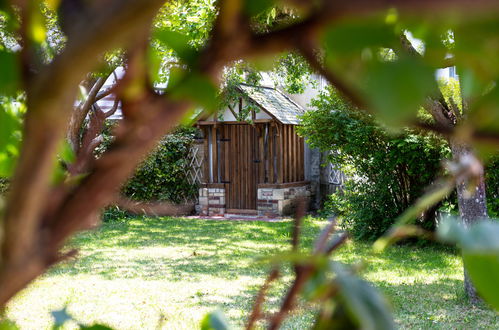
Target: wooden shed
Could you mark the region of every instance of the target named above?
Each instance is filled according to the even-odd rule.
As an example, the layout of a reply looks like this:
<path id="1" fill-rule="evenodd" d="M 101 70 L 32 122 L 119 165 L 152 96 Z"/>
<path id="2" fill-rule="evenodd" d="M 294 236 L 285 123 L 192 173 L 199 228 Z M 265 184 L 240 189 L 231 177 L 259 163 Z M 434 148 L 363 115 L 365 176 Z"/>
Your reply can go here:
<path id="1" fill-rule="evenodd" d="M 307 194 L 308 182 L 305 181 L 304 168 L 304 140 L 296 134 L 296 127 L 299 123 L 299 116 L 305 112 L 303 108 L 277 89 L 268 87 L 244 85 L 239 86 L 241 96 L 237 106 L 224 109 L 206 120 L 198 121 L 197 125 L 203 131 L 203 173 L 199 199 L 200 213 L 206 215 L 222 215 L 226 213 L 241 214 L 256 214 L 270 216 L 282 215 L 295 196 Z"/>

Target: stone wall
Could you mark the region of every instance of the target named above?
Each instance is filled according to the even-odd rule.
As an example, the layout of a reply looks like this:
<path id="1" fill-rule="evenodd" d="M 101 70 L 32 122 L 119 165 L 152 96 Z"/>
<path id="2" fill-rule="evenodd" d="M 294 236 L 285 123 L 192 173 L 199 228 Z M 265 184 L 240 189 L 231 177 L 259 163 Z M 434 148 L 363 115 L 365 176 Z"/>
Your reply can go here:
<path id="1" fill-rule="evenodd" d="M 258 188 L 257 207 L 258 215 L 263 216 L 272 217 L 286 215 L 292 215 L 294 212 L 294 208 L 293 201 L 295 197 L 303 196 L 310 197 L 310 185 L 303 185 L 305 186 L 277 188 Z"/>
<path id="2" fill-rule="evenodd" d="M 225 213 L 226 204 L 225 197 L 225 189 L 221 188 L 199 188 L 199 214 L 207 216 L 223 216 Z"/>

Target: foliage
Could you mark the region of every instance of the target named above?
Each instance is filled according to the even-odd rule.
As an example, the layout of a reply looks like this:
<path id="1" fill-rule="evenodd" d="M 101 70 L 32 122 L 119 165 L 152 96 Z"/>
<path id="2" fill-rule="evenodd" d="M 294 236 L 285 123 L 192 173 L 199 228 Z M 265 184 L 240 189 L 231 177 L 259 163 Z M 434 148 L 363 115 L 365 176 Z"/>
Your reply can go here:
<path id="1" fill-rule="evenodd" d="M 22 120 L 25 110 L 22 96 L 14 97 L 2 97 L 0 93 L 0 178 L 7 178 L 11 176 L 15 167 L 19 151 L 18 151 L 21 140 L 21 134 Z"/>
<path id="2" fill-rule="evenodd" d="M 485 174 L 487 201 L 487 206 L 490 216 L 497 218 L 499 217 L 499 156 L 495 156 L 490 159 L 487 164 L 485 170 Z"/>
<path id="3" fill-rule="evenodd" d="M 246 121 L 251 122 L 251 117 L 250 115 L 252 111 L 259 112 L 260 108 L 254 104 L 251 100 L 239 87 L 240 84 L 244 83 L 252 85 L 258 85 L 262 78 L 261 73 L 259 72 L 252 66 L 247 63 L 241 62 L 233 64 L 233 66 L 225 70 L 223 87 L 220 92 L 220 103 L 217 109 L 222 109 L 229 108 L 235 110 L 237 116 L 236 120 L 241 121 Z M 239 109 L 239 100 L 242 99 L 241 109 Z M 223 116 L 222 111 L 218 115 Z"/>
<path id="4" fill-rule="evenodd" d="M 179 203 L 191 200 L 197 195 L 197 186 L 188 182 L 187 173 L 189 166 L 189 154 L 196 132 L 194 128 L 179 127 L 175 132 L 164 137 L 160 142 L 154 152 L 147 157 L 139 166 L 132 178 L 123 186 L 122 190 L 125 195 L 135 200 L 144 201 L 170 201 L 175 203 Z"/>
<path id="5" fill-rule="evenodd" d="M 223 68 L 235 61 L 275 55 L 284 51 L 298 52 L 316 69 L 321 72 L 360 108 L 370 110 L 376 117 L 399 131 L 396 137 L 387 137 L 371 117 L 370 133 L 364 136 L 368 157 L 355 153 L 358 164 L 352 170 L 360 182 L 374 179 L 390 194 L 383 194 L 375 188 L 360 190 L 359 196 L 379 193 L 387 201 L 392 197 L 393 205 L 374 205 L 399 213 L 413 201 L 415 195 L 422 193 L 421 184 L 432 180 L 436 167 L 422 169 L 410 167 L 423 155 L 428 156 L 432 163 L 442 151 L 430 149 L 427 142 L 435 137 L 404 130 L 402 126 L 415 124 L 462 139 L 470 145 L 481 139 L 499 141 L 497 123 L 499 94 L 498 29 L 496 11 L 482 7 L 494 1 L 458 2 L 450 15 L 444 4 L 418 1 L 391 1 L 388 8 L 385 2 L 351 2 L 337 6 L 326 2 L 289 1 L 299 8 L 295 11 L 282 10 L 273 0 L 245 1 L 239 6 L 230 1 L 169 1 L 174 8 L 153 19 L 163 1 L 119 1 L 108 11 L 97 1 L 57 1 L 35 2 L 11 9 L 5 1 L 0 2 L 2 32 L 0 93 L 10 98 L 22 88 L 28 107 L 22 156 L 16 170 L 17 176 L 26 180 L 14 180 L 11 193 L 14 203 L 8 206 L 2 223 L 5 234 L 2 249 L 0 305 L 4 306 L 11 297 L 56 262 L 63 242 L 86 225 L 92 214 L 110 200 L 156 137 L 164 130 L 173 127 L 194 105 L 210 109 L 216 102 L 216 84 Z M 119 54 L 124 47 L 129 65 L 127 78 L 120 90 L 124 97 L 126 121 L 115 143 L 120 152 L 107 154 L 82 180 L 49 180 L 60 139 L 64 134 L 67 114 L 73 105 L 79 80 L 100 64 L 102 54 Z M 462 73 L 463 109 L 456 108 L 441 99 L 433 74 L 436 68 L 446 66 L 452 61 Z M 467 163 L 453 163 L 455 171 L 447 179 L 446 191 L 463 177 L 473 182 L 481 165 L 468 154 Z M 418 108 L 427 104 L 430 99 L 445 125 L 425 126 L 417 120 Z M 12 172 L 18 152 L 18 146 L 1 142 L 3 173 Z M 406 31 L 410 31 L 425 44 L 420 55 L 404 50 L 403 39 Z M 51 37 L 57 33 L 49 27 L 57 21 L 68 40 L 53 51 Z M 365 286 L 358 285 L 362 292 L 348 299 L 351 305 L 373 307 L 373 300 L 362 295 Z M 399 183 L 392 185 L 387 176 L 368 169 L 379 168 L 384 163 Z M 161 96 L 145 82 L 168 81 L 168 87 Z M 136 46 L 151 42 L 149 58 Z M 359 128 L 350 121 L 337 117 L 347 130 Z M 152 23 L 159 31 L 151 37 L 144 33 Z M 348 159 L 348 152 L 331 155 L 332 159 Z M 145 160 L 145 172 L 157 168 Z M 365 118 L 348 116 L 349 120 L 366 122 Z M 149 139 L 136 133 L 150 130 Z M 6 136 L 11 139 L 15 130 L 8 128 Z M 430 197 L 424 207 L 431 207 L 435 201 Z M 6 46 L 5 35 L 16 47 Z M 47 12 L 47 8 L 56 11 L 58 18 Z M 497 265 L 497 258 L 488 258 L 491 264 Z M 145 174 L 140 180 L 140 187 L 145 184 Z M 478 15 L 468 15 L 476 7 Z M 389 218 L 386 213 L 373 217 Z M 148 113 L 141 117 L 137 109 Z M 138 188 L 137 194 L 148 195 Z M 164 77 L 156 72 L 159 66 Z M 170 16 L 175 20 L 161 20 Z"/>
<path id="6" fill-rule="evenodd" d="M 130 218 L 132 216 L 126 211 L 121 209 L 120 207 L 116 206 L 111 206 L 103 210 L 101 218 L 102 217 L 102 222 L 121 222 Z"/>
<path id="7" fill-rule="evenodd" d="M 273 72 L 279 82 L 279 85 L 282 85 L 287 92 L 291 94 L 300 94 L 304 92 L 307 85 L 313 84 L 316 82 L 311 78 L 312 71 L 305 59 L 298 54 L 294 53 L 288 53 L 281 56 L 275 64 Z"/>
<path id="8" fill-rule="evenodd" d="M 4 178 L 0 178 L 0 196 L 5 194 L 6 193 L 8 189 L 9 183 L 8 179 Z"/>
<path id="9" fill-rule="evenodd" d="M 348 179 L 343 190 L 334 194 L 327 205 L 334 213 L 343 216 L 354 237 L 362 239 L 375 239 L 385 232 L 393 223 L 395 219 L 421 195 L 427 185 L 435 179 L 440 169 L 440 162 L 449 152 L 442 140 L 431 134 L 425 134 L 412 130 L 404 130 L 395 135 L 390 134 L 371 116 L 362 113 L 343 101 L 333 89 L 329 89 L 311 103 L 317 109 L 303 115 L 300 131 L 307 139 L 309 144 L 324 151 L 330 151 L 329 161 L 347 174 Z M 419 224 L 427 229 L 433 229 L 435 225 L 435 209 L 433 213 L 423 215 L 419 220 Z"/>
<path id="10" fill-rule="evenodd" d="M 499 277 L 499 242 L 497 238 L 499 234 L 499 223 L 495 221 L 482 221 L 474 224 L 470 227 L 465 227 L 455 219 L 447 218 L 439 227 L 438 233 L 441 239 L 448 242 L 456 244 L 462 249 L 463 256 L 463 260 L 472 279 L 476 286 L 477 290 L 480 294 L 491 306 L 497 310 L 499 309 L 499 289 L 496 284 L 488 279 Z"/>

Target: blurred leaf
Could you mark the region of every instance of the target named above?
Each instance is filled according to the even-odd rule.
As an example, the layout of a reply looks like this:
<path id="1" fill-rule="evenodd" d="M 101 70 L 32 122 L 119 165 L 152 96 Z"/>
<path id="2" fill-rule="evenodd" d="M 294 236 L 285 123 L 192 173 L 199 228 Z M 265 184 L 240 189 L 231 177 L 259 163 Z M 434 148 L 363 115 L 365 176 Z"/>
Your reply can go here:
<path id="1" fill-rule="evenodd" d="M 19 85 L 19 81 L 20 77 L 19 72 L 19 65 L 17 57 L 15 53 L 0 49 L 0 94 L 6 95 L 10 95 L 14 94 L 17 89 Z"/>
<path id="2" fill-rule="evenodd" d="M 476 223 L 467 228 L 461 224 L 457 219 L 450 217 L 442 221 L 438 229 L 438 237 L 443 241 L 458 244 L 462 249 L 464 263 L 469 275 L 479 294 L 495 309 L 499 311 L 499 286 L 497 286 L 497 280 L 499 276 L 499 223 L 493 221 L 483 220 Z"/>
<path id="3" fill-rule="evenodd" d="M 159 80 L 159 76 L 161 68 L 161 55 L 157 50 L 152 47 L 148 47 L 148 67 L 149 75 L 154 82 L 160 81 Z"/>
<path id="4" fill-rule="evenodd" d="M 437 88 L 433 69 L 414 57 L 403 57 L 396 61 L 390 62 L 376 62 L 371 65 L 367 74 L 367 83 L 364 89 L 365 96 L 380 119 L 388 125 L 399 126 L 402 124 L 406 124 L 416 117 L 418 109 L 425 101 L 425 97 Z"/>
<path id="5" fill-rule="evenodd" d="M 76 159 L 76 155 L 68 141 L 64 139 L 60 148 L 59 152 L 59 156 L 61 160 L 68 164 L 74 163 Z"/>
<path id="6" fill-rule="evenodd" d="M 79 325 L 80 329 L 85 330 L 112 330 L 112 328 L 108 327 L 108 326 L 96 324 L 96 325 L 89 326 Z"/>
<path id="7" fill-rule="evenodd" d="M 13 321 L 7 320 L 2 320 L 4 321 L 0 321 L 0 330 L 19 330 L 19 328 Z"/>
<path id="8" fill-rule="evenodd" d="M 166 29 L 160 29 L 154 33 L 154 37 L 162 43 L 172 49 L 183 62 L 189 65 L 194 65 L 198 54 L 196 50 L 189 44 L 190 39 L 184 34 Z"/>
<path id="9" fill-rule="evenodd" d="M 335 301 L 329 304 L 327 302 L 322 305 L 322 309 L 313 328 L 315 330 L 339 330 L 350 329 L 348 330 L 360 329 L 359 325 L 352 318 L 344 303 L 338 303 Z M 333 305 L 334 307 L 327 305 Z"/>
<path id="10" fill-rule="evenodd" d="M 327 292 L 330 285 L 330 281 L 329 281 L 324 270 L 319 270 L 314 273 L 306 283 L 303 290 L 303 295 L 307 300 L 312 301 L 320 298 Z"/>
<path id="11" fill-rule="evenodd" d="M 395 221 L 395 222 L 387 233 L 374 242 L 373 249 L 376 252 L 381 252 L 402 237 L 405 231 L 406 235 L 415 233 L 412 227 L 407 227 L 407 225 L 416 220 L 420 214 L 432 206 L 441 201 L 453 191 L 454 187 L 454 183 L 451 181 L 446 181 L 434 183 L 426 193 L 415 201 L 415 203 L 405 210 Z"/>
<path id="12" fill-rule="evenodd" d="M 66 170 L 63 166 L 59 161 L 57 161 L 54 166 L 52 173 L 52 177 L 51 179 L 53 184 L 59 184 L 63 182 L 67 179 L 67 174 L 68 174 Z"/>
<path id="13" fill-rule="evenodd" d="M 472 70 L 475 76 L 483 81 L 494 79 L 499 75 L 499 58 L 496 56 L 499 50 L 499 23 L 496 16 L 491 13 L 491 15 L 481 15 L 468 20 L 464 20 L 453 29 L 453 33 L 455 41 L 453 51 L 457 66 Z"/>
<path id="14" fill-rule="evenodd" d="M 463 258 L 464 264 L 472 281 L 481 297 L 496 310 L 499 311 L 499 287 L 497 284 L 497 280 L 499 277 L 499 251 L 495 251 L 494 253 L 484 253 L 480 254 L 463 251 Z"/>
<path id="15" fill-rule="evenodd" d="M 8 153 L 0 153 L 0 177 L 9 177 L 13 175 L 15 164 L 15 159 L 7 154 Z"/>
<path id="16" fill-rule="evenodd" d="M 246 0 L 244 3 L 244 9 L 247 15 L 251 17 L 256 16 L 272 8 L 275 4 L 275 0 Z"/>
<path id="17" fill-rule="evenodd" d="M 9 111 L 8 111 L 0 104 L 0 152 L 4 151 L 8 144 L 12 143 L 13 141 L 15 131 L 19 129 L 19 122 L 18 118 Z"/>
<path id="18" fill-rule="evenodd" d="M 189 73 L 181 79 L 171 87 L 170 94 L 173 98 L 182 99 L 188 99 L 198 104 L 208 111 L 212 111 L 216 109 L 218 105 L 217 93 L 218 91 L 210 79 L 202 75 L 194 73 Z"/>
<path id="19" fill-rule="evenodd" d="M 477 129 L 489 131 L 495 131 L 499 130 L 499 87 L 496 82 L 489 84 L 488 88 L 479 82 L 474 85 L 476 89 L 470 96 L 469 100 L 473 101 L 470 106 L 470 110 L 468 115 L 469 123 L 473 125 Z M 465 75 L 465 78 L 470 75 Z M 468 70 L 467 72 L 471 74 Z"/>
<path id="20" fill-rule="evenodd" d="M 37 5 L 32 6 L 31 19 L 29 26 L 29 35 L 31 40 L 39 44 L 45 42 L 47 32 L 45 24 L 45 20 L 43 15 L 40 9 Z"/>
<path id="21" fill-rule="evenodd" d="M 351 20 L 335 25 L 327 30 L 324 36 L 324 40 L 329 53 L 344 54 L 359 53 L 364 49 L 370 47 L 389 47 L 397 41 L 393 26 L 387 23 L 382 19 L 375 17 L 366 19 L 362 21 L 355 20 Z"/>
<path id="22" fill-rule="evenodd" d="M 67 312 L 67 310 L 65 306 L 63 309 L 59 310 L 52 311 L 51 313 L 54 319 L 54 328 L 58 328 L 62 326 L 65 322 L 72 320 L 72 318 Z"/>
<path id="23" fill-rule="evenodd" d="M 378 329 L 382 330 L 395 329 L 395 325 L 392 316 L 389 305 L 382 295 L 368 283 L 360 279 L 350 272 L 342 265 L 338 263 L 331 264 L 336 275 L 335 282 L 338 284 L 340 297 L 351 317 L 362 329 Z"/>
<path id="24" fill-rule="evenodd" d="M 467 228 L 463 226 L 457 218 L 453 217 L 449 217 L 441 221 L 437 233 L 440 240 L 450 243 L 458 244 L 463 250 L 470 252 L 484 252 L 486 253 L 499 251 L 499 225 L 496 221 L 483 220 L 476 223 Z"/>
<path id="25" fill-rule="evenodd" d="M 208 314 L 202 319 L 201 324 L 201 330 L 226 330 L 230 329 L 230 327 L 227 320 L 221 311 L 215 311 Z"/>
<path id="26" fill-rule="evenodd" d="M 459 69 L 459 79 L 461 87 L 462 95 L 463 99 L 470 99 L 478 96 L 484 93 L 486 86 L 483 81 L 479 79 L 473 71 L 469 68 L 464 67 Z"/>
<path id="27" fill-rule="evenodd" d="M 45 0 L 48 6 L 51 10 L 57 10 L 57 8 L 58 8 L 61 1 L 62 0 Z"/>

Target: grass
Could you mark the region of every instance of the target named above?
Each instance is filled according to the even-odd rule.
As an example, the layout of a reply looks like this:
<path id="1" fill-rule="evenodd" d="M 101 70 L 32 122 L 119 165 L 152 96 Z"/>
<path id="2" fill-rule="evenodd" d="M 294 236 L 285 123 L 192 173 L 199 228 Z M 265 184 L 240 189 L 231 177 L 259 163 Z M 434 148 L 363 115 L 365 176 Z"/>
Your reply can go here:
<path id="1" fill-rule="evenodd" d="M 215 309 L 221 309 L 237 329 L 243 326 L 256 291 L 266 275 L 265 267 L 256 259 L 288 248 L 290 222 L 267 223 L 263 222 L 216 221 L 170 218 L 136 218 L 125 222 L 105 224 L 101 230 L 80 235 L 70 244 L 80 248 L 81 253 L 78 259 L 57 266 L 22 292 L 8 307 L 7 315 L 18 323 L 22 329 L 42 329 L 51 327 L 50 311 L 68 306 L 69 313 L 83 323 L 101 322 L 119 329 L 197 329 L 202 316 Z M 354 262 L 360 259 L 366 260 L 368 267 L 362 275 L 383 291 L 393 305 L 396 321 L 401 328 L 434 329 L 474 329 L 499 328 L 499 316 L 485 307 L 471 307 L 464 298 L 462 264 L 459 256 L 451 251 L 436 247 L 417 248 L 405 246 L 392 248 L 382 255 L 371 255 L 368 244 L 348 242 L 335 257 L 342 262 Z M 288 329 L 301 329 L 310 324 L 314 314 L 309 310 L 297 314 L 284 326 Z M 316 220 L 308 220 L 303 232 L 303 244 L 309 246 L 324 223 Z M 279 294 L 286 286 L 281 282 L 270 300 L 270 308 L 277 306 Z"/>

